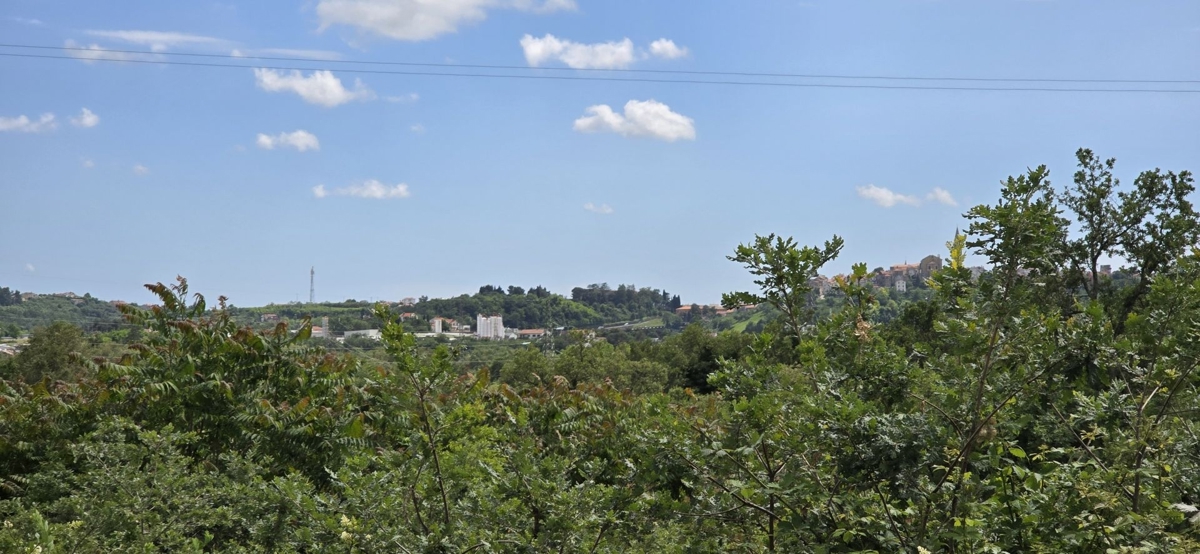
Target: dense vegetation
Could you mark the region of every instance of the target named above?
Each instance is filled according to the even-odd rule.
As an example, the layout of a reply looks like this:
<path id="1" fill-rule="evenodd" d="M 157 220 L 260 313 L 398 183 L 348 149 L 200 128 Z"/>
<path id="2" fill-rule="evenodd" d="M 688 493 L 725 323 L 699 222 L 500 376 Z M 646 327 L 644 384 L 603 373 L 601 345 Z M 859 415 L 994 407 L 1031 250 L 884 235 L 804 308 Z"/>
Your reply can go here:
<path id="1" fill-rule="evenodd" d="M 7 334 L 3 331 L 11 330 L 14 336 L 19 329 L 26 331 L 57 322 L 69 322 L 86 330 L 101 332 L 127 327 L 117 308 L 108 302 L 96 299 L 88 295 L 75 298 L 45 295 L 21 301 L 19 294 L 12 294 L 8 304 L 0 303 L 0 335 Z"/>
<path id="2" fill-rule="evenodd" d="M 580 331 L 560 354 L 522 349 L 498 371 L 457 371 L 451 346 L 424 351 L 383 306 L 374 311 L 383 327 L 386 360 L 331 354 L 308 341 L 309 327 L 254 332 L 179 285 L 152 285 L 162 307 L 122 310 L 143 332 L 133 352 L 118 361 L 71 359 L 82 371 L 75 380 L 5 378 L 0 389 L 0 550 L 20 552 L 199 551 L 246 552 L 1194 552 L 1200 549 L 1200 448 L 1196 367 L 1200 364 L 1200 219 L 1188 199 L 1194 188 L 1189 172 L 1145 171 L 1125 188 L 1112 175 L 1113 164 L 1081 149 L 1073 184 L 1055 191 L 1043 166 L 1004 181 L 999 201 L 969 210 L 967 232 L 949 241 L 946 267 L 929 279 L 930 298 L 902 306 L 884 322 L 865 264 L 837 282 L 837 310 L 824 315 L 807 284 L 844 246 L 840 237 L 812 247 L 769 234 L 739 247 L 730 258 L 751 272 L 758 289 L 728 294 L 725 304 L 766 303 L 779 314 L 758 335 L 711 335 L 697 325 L 670 340 L 612 344 Z M 1098 261 L 1115 256 L 1127 261 L 1125 287 L 1098 273 Z M 975 280 L 963 262 L 969 249 L 987 259 L 991 270 Z"/>
<path id="3" fill-rule="evenodd" d="M 505 326 L 516 328 L 544 328 L 554 326 L 573 327 L 596 326 L 604 322 L 604 318 L 594 310 L 585 305 L 552 293 L 543 287 L 535 287 L 527 290 L 512 285 L 506 289 L 489 285 L 480 288 L 479 293 L 443 299 L 431 299 L 422 297 L 415 305 L 407 309 L 427 321 L 435 317 L 451 318 L 474 327 L 477 314 L 499 315 L 503 317 Z"/>
<path id="4" fill-rule="evenodd" d="M 21 294 L 19 290 L 11 289 L 7 287 L 0 287 L 0 307 L 14 305 L 20 303 L 22 300 Z"/>
<path id="5" fill-rule="evenodd" d="M 682 305 L 678 295 L 672 296 L 666 291 L 650 288 L 638 288 L 633 285 L 620 285 L 614 290 L 605 283 L 571 289 L 571 299 L 597 311 L 606 322 L 619 321 L 628 321 L 658 316 L 673 312 Z"/>

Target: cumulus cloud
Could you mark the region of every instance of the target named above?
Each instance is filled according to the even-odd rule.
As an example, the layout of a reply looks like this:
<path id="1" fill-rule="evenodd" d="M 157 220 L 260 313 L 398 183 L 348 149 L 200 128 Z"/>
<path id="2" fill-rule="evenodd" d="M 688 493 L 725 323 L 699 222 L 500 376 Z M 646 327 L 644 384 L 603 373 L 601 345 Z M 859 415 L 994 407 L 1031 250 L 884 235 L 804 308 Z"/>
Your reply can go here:
<path id="1" fill-rule="evenodd" d="M 137 164 L 133 166 L 133 172 L 138 175 L 146 175 L 150 173 L 150 170 L 145 166 L 141 164 Z"/>
<path id="2" fill-rule="evenodd" d="M 556 61 L 575 69 L 624 69 L 638 61 L 652 56 L 665 59 L 673 59 L 685 56 L 689 53 L 686 48 L 678 46 L 671 40 L 663 38 L 652 42 L 648 50 L 636 49 L 629 37 L 621 40 L 587 44 L 559 38 L 551 34 L 538 38 L 526 33 L 520 41 L 527 63 L 534 67 Z"/>
<path id="3" fill-rule="evenodd" d="M 283 132 L 276 135 L 269 135 L 261 133 L 257 135 L 256 145 L 260 148 L 271 150 L 277 147 L 284 148 L 292 148 L 301 152 L 320 149 L 319 141 L 316 136 L 304 130 L 297 130 L 292 132 Z"/>
<path id="4" fill-rule="evenodd" d="M 152 51 L 160 52 L 176 46 L 193 46 L 200 45 L 219 46 L 228 42 L 224 40 L 212 37 L 176 32 L 151 31 L 139 30 L 89 30 L 85 33 L 91 36 L 149 47 Z"/>
<path id="5" fill-rule="evenodd" d="M 620 41 L 586 44 L 560 39 L 548 33 L 540 39 L 527 34 L 519 41 L 529 66 L 538 66 L 549 61 L 557 60 L 572 68 L 581 69 L 618 69 L 630 66 L 636 59 L 633 42 L 627 38 Z"/>
<path id="6" fill-rule="evenodd" d="M 595 213 L 605 215 L 611 214 L 615 211 L 609 205 L 605 204 L 601 204 L 597 205 L 592 202 L 588 202 L 583 205 L 585 210 Z"/>
<path id="7" fill-rule="evenodd" d="M 415 93 L 408 93 L 408 94 L 396 96 L 389 96 L 385 98 L 388 102 L 409 104 L 408 103 L 416 103 L 420 98 L 419 94 Z"/>
<path id="8" fill-rule="evenodd" d="M 574 0 L 319 0 L 316 10 L 322 31 L 334 25 L 346 25 L 364 32 L 398 40 L 419 41 L 431 39 L 441 35 L 454 32 L 464 24 L 476 23 L 485 19 L 489 10 L 500 9 L 512 9 L 541 13 L 577 9 Z"/>
<path id="9" fill-rule="evenodd" d="M 933 201 L 950 206 L 956 206 L 959 204 L 948 191 L 939 187 L 935 187 L 927 196 L 928 200 Z"/>
<path id="10" fill-rule="evenodd" d="M 652 99 L 644 101 L 631 100 L 624 105 L 624 114 L 616 113 L 609 105 L 597 105 L 587 108 L 584 116 L 574 121 L 574 129 L 579 132 L 591 133 L 602 132 L 612 132 L 628 137 L 648 137 L 670 142 L 678 140 L 695 140 L 696 134 L 693 119 L 672 111 L 667 105 Z"/>
<path id="11" fill-rule="evenodd" d="M 328 196 L 348 196 L 371 199 L 386 199 L 407 198 L 410 194 L 408 185 L 404 183 L 393 185 L 386 185 L 377 180 L 372 179 L 359 184 L 355 184 L 340 188 L 327 188 L 323 185 L 318 185 L 311 189 L 315 198 L 324 198 Z"/>
<path id="12" fill-rule="evenodd" d="M 26 116 L 22 115 L 15 117 L 0 117 L 0 131 L 7 131 L 33 133 L 38 133 L 51 131 L 58 127 L 54 113 L 44 113 L 36 120 L 32 120 Z"/>
<path id="13" fill-rule="evenodd" d="M 80 115 L 71 119 L 71 123 L 76 126 L 86 128 L 94 127 L 100 123 L 100 118 L 84 106 L 81 111 Z"/>
<path id="14" fill-rule="evenodd" d="M 684 57 L 688 55 L 688 48 L 677 46 L 673 41 L 665 38 L 661 38 L 652 42 L 649 48 L 649 53 L 656 57 L 666 59 L 674 59 Z"/>
<path id="15" fill-rule="evenodd" d="M 328 107 L 333 107 L 353 101 L 373 99 L 376 94 L 357 79 L 353 90 L 347 89 L 337 77 L 327 70 L 315 71 L 306 76 L 296 69 L 288 72 L 257 68 L 254 71 L 258 87 L 269 92 L 294 92 L 307 102 Z"/>
<path id="16" fill-rule="evenodd" d="M 883 207 L 888 208 L 892 207 L 898 204 L 905 204 L 915 206 L 920 204 L 919 199 L 913 196 L 905 195 L 893 192 L 889 189 L 871 184 L 867 184 L 869 185 L 856 187 L 857 193 L 860 197 L 871 201 Z"/>

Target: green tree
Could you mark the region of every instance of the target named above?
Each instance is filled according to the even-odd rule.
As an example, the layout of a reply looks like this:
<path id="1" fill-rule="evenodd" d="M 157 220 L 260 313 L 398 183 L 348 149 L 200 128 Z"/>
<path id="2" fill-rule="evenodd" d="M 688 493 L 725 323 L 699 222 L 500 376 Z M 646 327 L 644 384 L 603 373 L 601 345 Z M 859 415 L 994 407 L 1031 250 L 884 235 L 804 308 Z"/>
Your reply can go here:
<path id="1" fill-rule="evenodd" d="M 33 331 L 29 342 L 16 356 L 11 367 L 12 374 L 9 378 L 33 382 L 45 379 L 57 380 L 62 379 L 71 379 L 82 374 L 82 367 L 72 360 L 72 353 L 80 352 L 84 346 L 82 331 L 77 327 L 65 322 L 57 322 L 48 326 L 37 328 Z"/>
<path id="2" fill-rule="evenodd" d="M 809 320 L 810 282 L 817 277 L 819 269 L 837 257 L 845 242 L 836 235 L 821 247 L 798 247 L 794 239 L 778 237 L 771 234 L 765 237 L 756 235 L 754 242 L 738 246 L 734 255 L 727 258 L 745 266 L 755 278 L 754 282 L 760 289 L 759 293 L 739 292 L 723 294 L 722 303 L 725 308 L 730 309 L 746 304 L 768 303 L 783 313 L 791 335 L 800 335 L 804 323 Z"/>
<path id="3" fill-rule="evenodd" d="M 539 384 L 553 377 L 553 371 L 551 363 L 541 351 L 536 346 L 530 346 L 519 350 L 505 363 L 499 375 L 500 380 L 518 389 L 522 389 Z"/>

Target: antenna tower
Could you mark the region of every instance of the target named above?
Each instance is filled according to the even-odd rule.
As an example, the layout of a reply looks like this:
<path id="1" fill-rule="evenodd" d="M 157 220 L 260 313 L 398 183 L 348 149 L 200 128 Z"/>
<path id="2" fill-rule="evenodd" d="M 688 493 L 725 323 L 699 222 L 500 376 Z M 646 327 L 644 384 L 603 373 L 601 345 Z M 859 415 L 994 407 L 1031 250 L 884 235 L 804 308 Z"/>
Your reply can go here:
<path id="1" fill-rule="evenodd" d="M 315 267 L 310 267 L 310 288 L 309 303 L 311 304 L 315 302 Z"/>

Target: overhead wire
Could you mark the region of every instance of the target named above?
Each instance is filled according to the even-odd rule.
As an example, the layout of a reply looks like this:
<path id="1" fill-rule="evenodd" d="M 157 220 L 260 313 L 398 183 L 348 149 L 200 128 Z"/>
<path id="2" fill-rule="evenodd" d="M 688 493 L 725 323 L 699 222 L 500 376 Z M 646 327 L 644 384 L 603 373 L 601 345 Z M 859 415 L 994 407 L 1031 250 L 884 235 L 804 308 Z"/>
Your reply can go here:
<path id="1" fill-rule="evenodd" d="M 276 70 L 281 71 L 337 71 L 341 73 L 391 75 L 532 80 L 617 82 L 772 87 L 785 88 L 862 89 L 942 91 L 1038 92 L 1077 93 L 1145 93 L 1200 94 L 1200 89 L 1131 88 L 1029 87 L 907 85 L 751 81 L 688 79 L 661 79 L 607 76 L 591 77 L 564 75 L 422 71 L 376 70 L 369 69 L 316 67 L 273 66 L 151 59 L 122 59 L 91 56 L 86 57 L 0 52 L 0 56 L 15 58 L 51 59 L 178 66 Z M 89 52 L 106 52 L 89 48 Z"/>
<path id="2" fill-rule="evenodd" d="M 828 74 L 765 72 L 616 68 L 578 68 L 572 67 L 475 64 L 374 60 L 349 60 L 287 56 L 268 56 L 244 54 L 227 54 L 98 48 L 0 43 L 0 47 L 51 50 L 163 56 L 172 56 L 275 61 L 298 61 L 302 62 L 425 67 L 538 71 L 556 71 L 698 75 L 818 79 L 926 81 L 995 82 L 1093 83 L 1156 84 L 1199 84 L 1200 80 L 1132 79 L 975 77 L 962 77 Z"/>

